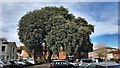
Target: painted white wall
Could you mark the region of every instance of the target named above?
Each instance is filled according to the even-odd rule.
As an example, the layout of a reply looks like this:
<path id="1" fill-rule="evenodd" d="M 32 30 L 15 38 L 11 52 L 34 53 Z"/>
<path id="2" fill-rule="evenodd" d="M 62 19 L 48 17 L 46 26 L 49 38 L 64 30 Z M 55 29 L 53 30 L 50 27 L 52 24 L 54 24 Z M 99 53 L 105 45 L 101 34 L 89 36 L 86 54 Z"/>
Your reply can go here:
<path id="1" fill-rule="evenodd" d="M 2 44 L 2 41 L 0 39 L 0 59 L 4 59 L 2 57 L 3 55 L 5 59 L 6 53 L 6 44 Z M 5 51 L 2 51 L 2 46 L 5 46 Z"/>
<path id="2" fill-rule="evenodd" d="M 17 57 L 17 53 L 16 46 L 14 45 L 3 44 L 1 40 L 0 41 L 0 59 L 11 61 L 10 60 L 18 58 Z M 5 51 L 2 51 L 2 46 L 5 46 Z M 4 55 L 4 59 L 2 57 L 2 55 Z M 14 48 L 14 52 L 13 50 Z"/>

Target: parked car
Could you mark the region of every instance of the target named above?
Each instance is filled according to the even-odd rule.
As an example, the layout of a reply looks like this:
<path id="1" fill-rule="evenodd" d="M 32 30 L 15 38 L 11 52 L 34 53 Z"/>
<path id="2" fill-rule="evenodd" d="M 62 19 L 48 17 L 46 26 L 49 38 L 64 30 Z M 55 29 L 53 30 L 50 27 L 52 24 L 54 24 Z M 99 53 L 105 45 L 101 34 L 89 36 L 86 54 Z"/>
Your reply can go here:
<path id="1" fill-rule="evenodd" d="M 75 61 L 73 62 L 68 62 L 71 64 L 75 66 L 75 67 L 79 67 L 80 61 L 80 59 L 75 59 Z"/>
<path id="2" fill-rule="evenodd" d="M 10 64 L 8 63 L 6 63 L 0 60 L 0 68 L 10 68 Z"/>
<path id="3" fill-rule="evenodd" d="M 25 66 L 29 66 L 33 65 L 33 64 L 24 59 L 25 60 L 21 60 L 25 63 Z"/>
<path id="4" fill-rule="evenodd" d="M 10 65 L 10 68 L 20 68 L 20 65 L 15 63 L 14 61 L 9 61 Z"/>
<path id="5" fill-rule="evenodd" d="M 76 67 L 81 66 L 81 64 L 86 63 L 93 63 L 92 59 L 79 59 L 76 63 Z"/>
<path id="6" fill-rule="evenodd" d="M 120 59 L 118 59 L 117 58 L 116 63 L 119 63 L 120 65 Z"/>
<path id="7" fill-rule="evenodd" d="M 92 63 L 93 62 L 92 59 L 82 59 L 81 58 L 80 63 Z"/>
<path id="8" fill-rule="evenodd" d="M 29 58 L 31 59 L 27 59 L 28 62 L 32 64 L 33 64 L 33 65 L 38 63 L 35 59 Z"/>
<path id="9" fill-rule="evenodd" d="M 80 64 L 82 65 L 78 68 L 120 68 L 120 64 L 107 62 L 103 62 L 99 63 L 86 63 Z"/>
<path id="10" fill-rule="evenodd" d="M 75 66 L 76 67 L 79 65 L 75 62 L 68 62 L 71 64 Z"/>
<path id="11" fill-rule="evenodd" d="M 92 62 L 96 62 L 96 64 L 99 60 L 95 58 L 87 58 L 92 60 Z"/>
<path id="12" fill-rule="evenodd" d="M 76 67 L 65 60 L 53 60 L 51 64 L 50 62 L 50 68 L 74 68 Z"/>
<path id="13" fill-rule="evenodd" d="M 17 64 L 22 67 L 26 65 L 27 64 L 22 61 L 18 59 L 13 59 L 15 60 L 11 60 L 13 61 Z"/>

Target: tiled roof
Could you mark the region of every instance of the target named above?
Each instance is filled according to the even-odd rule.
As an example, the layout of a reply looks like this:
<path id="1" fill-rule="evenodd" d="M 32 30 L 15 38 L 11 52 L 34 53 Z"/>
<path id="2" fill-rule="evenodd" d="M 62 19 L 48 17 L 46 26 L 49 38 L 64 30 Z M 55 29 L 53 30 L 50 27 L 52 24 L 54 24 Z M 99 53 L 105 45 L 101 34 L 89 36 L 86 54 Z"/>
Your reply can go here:
<path id="1" fill-rule="evenodd" d="M 16 43 L 14 42 L 3 42 L 3 44 L 8 44 L 9 45 L 16 46 Z"/>
<path id="2" fill-rule="evenodd" d="M 119 49 L 116 51 L 109 52 L 109 53 L 120 54 L 120 50 Z"/>
<path id="3" fill-rule="evenodd" d="M 0 41 L 6 42 L 8 41 L 4 38 L 0 38 Z"/>

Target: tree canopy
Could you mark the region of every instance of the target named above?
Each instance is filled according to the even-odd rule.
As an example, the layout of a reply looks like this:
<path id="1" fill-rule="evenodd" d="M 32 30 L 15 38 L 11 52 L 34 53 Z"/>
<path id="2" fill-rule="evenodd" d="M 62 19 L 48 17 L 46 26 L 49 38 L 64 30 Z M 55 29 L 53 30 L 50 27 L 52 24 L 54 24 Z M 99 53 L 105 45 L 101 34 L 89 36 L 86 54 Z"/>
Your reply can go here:
<path id="1" fill-rule="evenodd" d="M 18 33 L 20 41 L 21 42 L 25 44 L 29 49 L 30 50 L 35 50 L 35 54 L 36 52 L 37 54 L 41 51 L 43 51 L 43 48 L 42 43 L 46 43 L 53 51 L 53 53 L 58 53 L 60 51 L 60 47 L 63 47 L 63 50 L 67 52 L 69 55 L 69 53 L 73 53 L 75 51 L 88 51 L 86 52 L 92 51 L 92 47 L 93 47 L 92 43 L 90 41 L 89 34 L 90 36 L 93 31 L 94 33 L 94 26 L 88 23 L 85 19 L 80 17 L 76 18 L 73 14 L 69 13 L 68 9 L 64 8 L 63 6 L 59 7 L 53 7 L 47 6 L 49 7 L 43 7 L 43 8 L 32 11 L 29 12 L 22 17 L 19 22 L 18 29 Z"/>

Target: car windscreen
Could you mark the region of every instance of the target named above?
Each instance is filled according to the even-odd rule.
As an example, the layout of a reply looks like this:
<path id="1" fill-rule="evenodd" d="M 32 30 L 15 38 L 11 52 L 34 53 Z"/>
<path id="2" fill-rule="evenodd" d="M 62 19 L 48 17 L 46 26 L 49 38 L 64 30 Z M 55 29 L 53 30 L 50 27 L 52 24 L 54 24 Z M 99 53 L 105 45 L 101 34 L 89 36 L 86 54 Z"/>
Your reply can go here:
<path id="1" fill-rule="evenodd" d="M 1 60 L 0 63 L 0 64 L 4 64 Z"/>
<path id="2" fill-rule="evenodd" d="M 91 60 L 82 60 L 82 62 L 86 62 L 89 63 L 93 61 Z"/>
<path id="3" fill-rule="evenodd" d="M 55 62 L 54 63 L 54 64 L 61 65 L 65 65 L 69 64 L 65 61 L 57 61 Z"/>

